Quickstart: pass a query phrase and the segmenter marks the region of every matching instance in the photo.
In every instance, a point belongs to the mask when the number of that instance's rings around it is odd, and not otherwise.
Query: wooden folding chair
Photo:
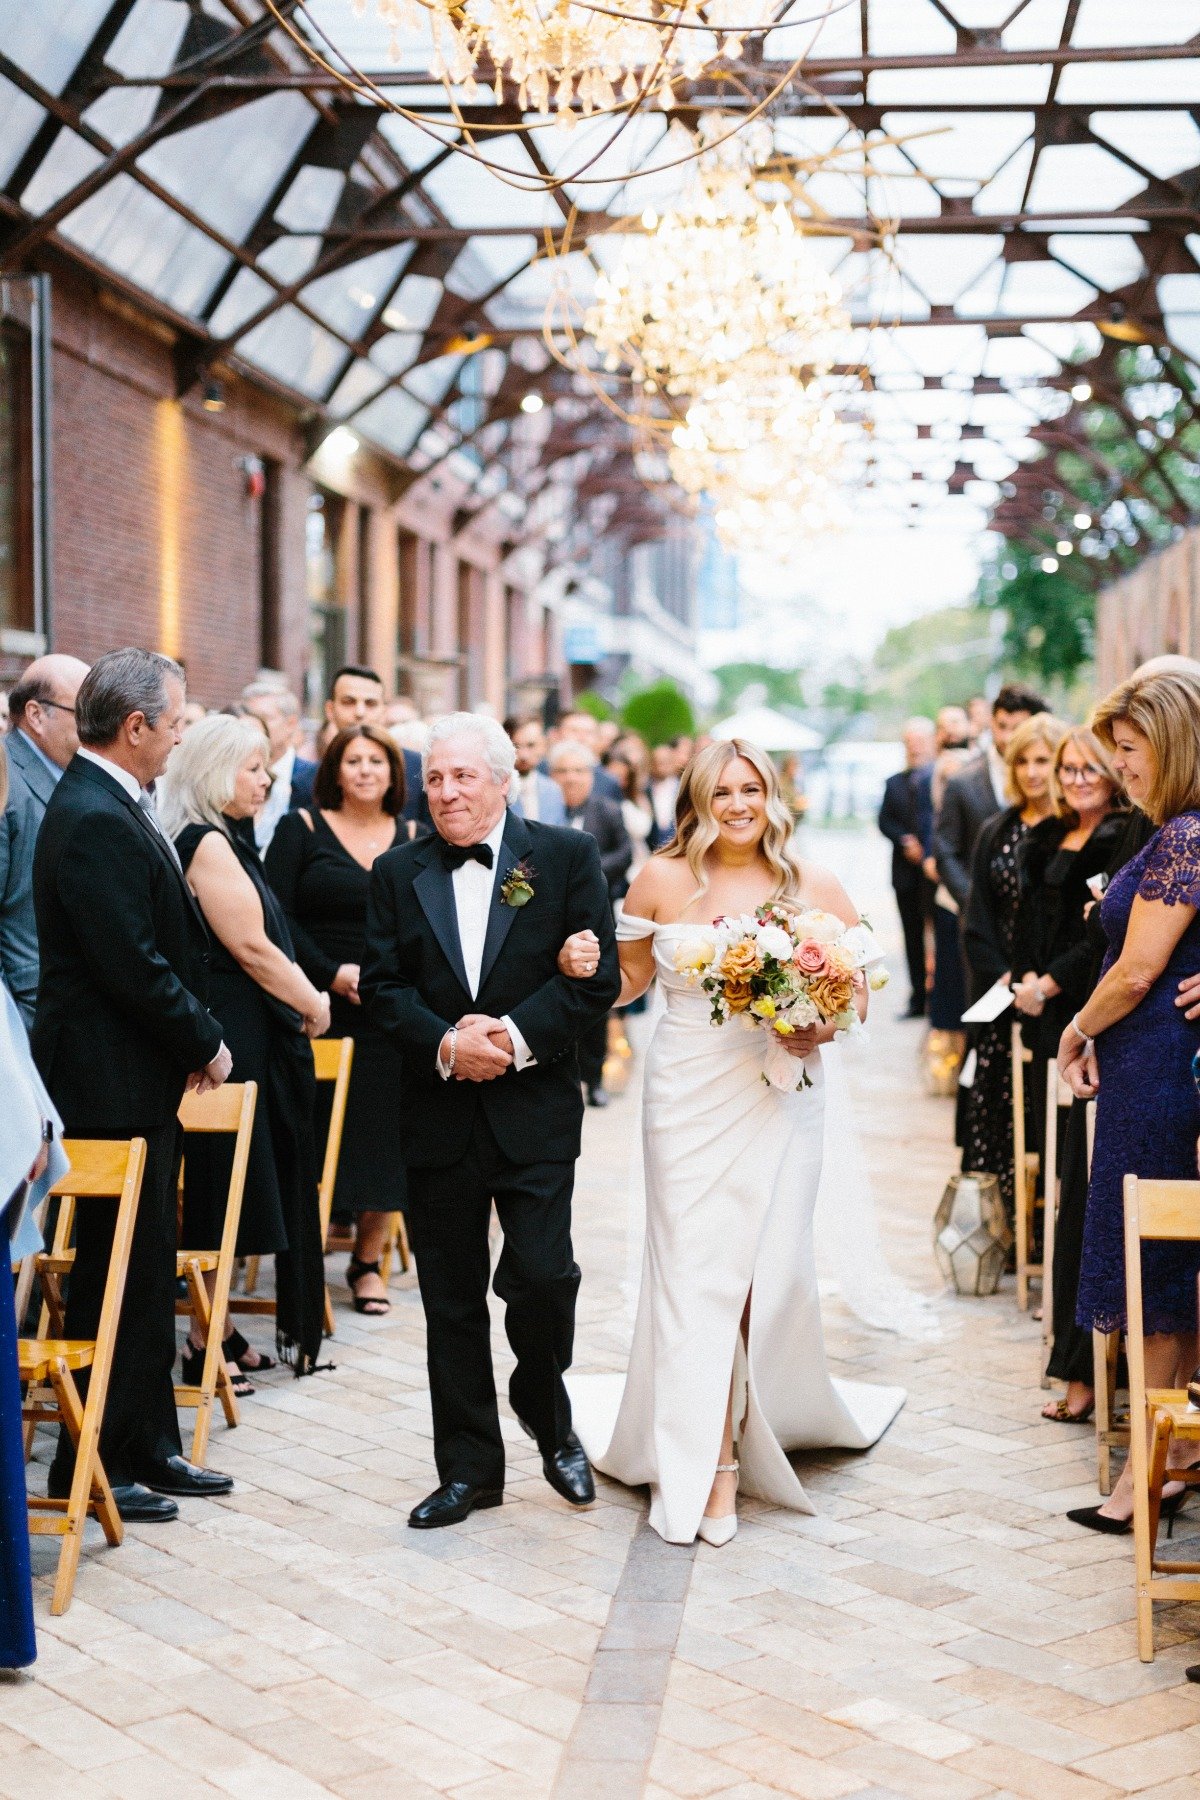
[[[326,1243],[332,1210],[354,1051],[354,1039],[347,1037],[339,1039],[317,1038],[311,1044],[316,1080],[334,1083],[330,1122],[326,1140],[319,1186],[319,1213],[322,1245]],[[259,1257],[247,1258],[243,1295],[230,1299],[229,1310],[234,1312],[274,1314],[275,1301],[255,1298],[259,1267]],[[334,1336],[334,1318],[327,1283],[324,1302],[326,1336]]]
[[[1145,1380],[1141,1246],[1143,1241],[1200,1241],[1200,1181],[1157,1181],[1126,1174],[1124,1184],[1125,1256],[1131,1439],[1134,1497],[1135,1579],[1138,1655],[1143,1662],[1153,1661],[1153,1604],[1155,1600],[1200,1601],[1200,1561],[1166,1561],[1155,1554],[1163,1482],[1180,1479],[1190,1486],[1200,1485],[1200,1468],[1171,1469],[1166,1466],[1171,1439],[1200,1442],[1200,1413],[1190,1407],[1186,1388],[1147,1390]]]
[[[227,1084],[204,1094],[186,1093],[177,1114],[185,1134],[231,1134],[236,1137],[220,1247],[216,1251],[180,1249],[177,1253],[177,1275],[186,1281],[189,1299],[176,1302],[176,1313],[192,1317],[205,1337],[206,1349],[200,1384],[175,1383],[176,1406],[196,1408],[190,1461],[203,1467],[206,1457],[214,1397],[219,1393],[227,1425],[233,1429],[240,1421],[240,1412],[222,1350],[257,1097],[257,1083],[252,1082]],[[204,1274],[215,1271],[214,1293],[210,1304]]]
[[[1121,1333],[1117,1331],[1105,1333],[1094,1330],[1092,1335],[1093,1361],[1094,1420],[1097,1452],[1097,1481],[1099,1492],[1106,1497],[1112,1492],[1114,1481],[1112,1463],[1112,1451],[1127,1451],[1130,1442],[1129,1413],[1118,1406],[1118,1371]],[[1088,1168],[1090,1174],[1095,1133],[1096,1104],[1093,1100],[1086,1107]]]
[[[390,1215],[388,1233],[381,1259],[381,1278],[386,1288],[390,1281],[393,1259],[398,1256],[400,1272],[407,1272],[411,1265],[411,1253],[403,1214],[397,1210]]]
[[[29,1495],[29,1530],[36,1535],[57,1535],[62,1541],[50,1613],[60,1616],[70,1605],[87,1516],[97,1517],[110,1546],[121,1544],[124,1530],[99,1455],[99,1437],[146,1158],[145,1139],[128,1140],[66,1140],[64,1146],[72,1166],[51,1191],[77,1202],[101,1198],[118,1198],[113,1243],[95,1340],[66,1340],[60,1337],[18,1340],[19,1377],[26,1391],[22,1414],[29,1424],[63,1423],[75,1448],[75,1466],[70,1493],[66,1499]],[[81,1403],[73,1375],[83,1369],[91,1370],[86,1400]]]
[[[1041,1386],[1048,1389],[1052,1383],[1046,1369],[1053,1351],[1053,1269],[1060,1190],[1058,1167],[1058,1150],[1060,1113],[1071,1108],[1074,1097],[1068,1084],[1059,1073],[1056,1061],[1052,1059],[1047,1064],[1044,1163],[1042,1317],[1043,1363]]]
[[[1036,1191],[1040,1162],[1039,1152],[1026,1149],[1025,1066],[1033,1060],[1032,1052],[1024,1046],[1019,1023],[1014,1022],[1011,1029],[1011,1046],[1014,1186],[1015,1198],[1016,1274],[1017,1302],[1020,1311],[1028,1310],[1030,1281],[1043,1278],[1043,1265],[1032,1261],[1033,1232],[1036,1214]]]

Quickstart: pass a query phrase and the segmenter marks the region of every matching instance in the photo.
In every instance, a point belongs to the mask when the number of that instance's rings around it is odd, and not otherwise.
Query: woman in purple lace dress
[[[1113,767],[1133,800],[1159,828],[1146,846],[1113,877],[1102,902],[1101,920],[1108,944],[1101,981],[1063,1034],[1058,1061],[1077,1095],[1097,1097],[1096,1132],[1079,1286],[1078,1324],[1109,1332],[1125,1326],[1123,1179],[1127,1173],[1162,1179],[1195,1179],[1200,1106],[1190,1067],[1200,1041],[1200,1023],[1189,1023],[1179,1002],[1179,982],[1200,972],[1200,678],[1182,671],[1133,677],[1100,704],[1092,728],[1113,753]],[[1147,1385],[1167,1388],[1185,1385],[1196,1362],[1197,1292],[1200,1244],[1164,1242],[1144,1246],[1142,1254]],[[1079,1509],[1068,1516],[1091,1529],[1118,1533],[1130,1530],[1133,1476],[1128,1464],[1110,1498],[1100,1507]]]

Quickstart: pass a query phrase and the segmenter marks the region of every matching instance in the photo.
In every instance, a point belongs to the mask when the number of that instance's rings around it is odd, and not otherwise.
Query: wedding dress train
[[[719,1459],[731,1375],[742,1492],[803,1512],[814,1510],[786,1455],[791,1450],[826,1447],[867,1448],[882,1435],[904,1402],[904,1390],[832,1380],[826,1362],[813,1248],[812,1221],[822,1164],[824,1077],[819,1053],[804,1064],[814,1085],[798,1093],[781,1093],[763,1080],[764,1041],[759,1031],[709,1025],[709,1001],[674,968],[679,938],[705,928],[690,924],[655,925],[626,913],[617,933],[623,938],[653,936],[656,970],[665,1006],[646,1057],[643,1098],[646,1228],[641,1287],[627,1376],[573,1376],[569,1381],[576,1430],[596,1468],[629,1486],[650,1485],[653,1529],[670,1542],[694,1540]],[[749,1297],[748,1341],[739,1326]]]

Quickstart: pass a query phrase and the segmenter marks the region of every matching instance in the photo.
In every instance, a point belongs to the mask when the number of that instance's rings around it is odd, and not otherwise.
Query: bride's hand
[[[557,959],[558,968],[563,975],[576,980],[588,979],[597,972],[600,952],[599,940],[591,930],[584,930],[569,937],[564,944]]]
[[[789,1055],[802,1059],[812,1054],[819,1043],[818,1026],[812,1025],[804,1028],[797,1028],[792,1034],[779,1038]]]

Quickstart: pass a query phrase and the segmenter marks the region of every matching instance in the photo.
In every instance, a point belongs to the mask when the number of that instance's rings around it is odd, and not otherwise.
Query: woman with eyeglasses
[[[1040,1150],[1046,1134],[1046,1065],[1056,1057],[1062,1032],[1090,992],[1094,981],[1094,953],[1086,918],[1103,885],[1125,825],[1128,803],[1106,748],[1091,730],[1076,727],[1060,742],[1051,772],[1052,814],[1029,832],[1019,857],[1019,892],[1014,934],[1014,1005],[1023,1018],[1023,1036],[1034,1057],[1028,1080],[1033,1145]],[[1061,1423],[1086,1422],[1093,1407],[1091,1339],[1073,1326],[1084,1207],[1060,1212],[1055,1243],[1053,1314],[1054,1336],[1049,1375],[1068,1384],[1065,1396],[1048,1402],[1042,1416]],[[1059,1133],[1059,1168],[1063,1167],[1065,1130]]]

